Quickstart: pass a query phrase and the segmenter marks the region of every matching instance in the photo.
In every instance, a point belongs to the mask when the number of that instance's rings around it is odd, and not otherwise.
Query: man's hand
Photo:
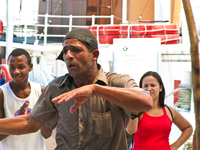
[[[58,96],[53,99],[52,100],[53,103],[59,102],[57,103],[60,104],[65,101],[66,102],[67,102],[71,99],[72,99],[76,102],[75,103],[70,109],[71,114],[72,113],[75,112],[76,109],[82,104],[86,102],[89,98],[89,97],[93,95],[94,86],[92,85],[86,85],[68,92],[65,93]]]
[[[29,105],[29,101],[27,101],[21,106],[19,115],[27,115],[27,110]]]

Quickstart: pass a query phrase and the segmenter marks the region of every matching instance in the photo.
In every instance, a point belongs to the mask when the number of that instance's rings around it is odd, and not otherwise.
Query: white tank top
[[[31,91],[30,95],[26,98],[19,98],[15,95],[10,87],[9,82],[0,87],[4,94],[4,102],[5,118],[13,117],[18,115],[20,107],[25,103],[25,101],[29,100],[28,112],[29,114],[31,110],[35,104],[39,97],[41,93],[41,85],[37,83],[33,82],[30,82],[31,90]],[[42,135],[40,130],[36,132],[28,134],[20,135],[10,135],[6,138],[2,140],[1,149],[4,150],[46,150],[43,136]]]

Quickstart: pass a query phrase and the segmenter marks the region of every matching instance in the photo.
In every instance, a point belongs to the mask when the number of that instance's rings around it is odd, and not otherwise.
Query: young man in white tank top
[[[44,89],[44,87],[37,83],[28,80],[29,72],[33,69],[33,65],[31,62],[31,58],[29,54],[26,50],[17,48],[13,50],[10,54],[7,61],[8,62],[9,70],[12,80],[4,85],[0,86],[0,118],[7,118],[20,115],[29,115],[33,107],[37,101],[41,93]],[[44,139],[43,137],[47,138],[51,135],[51,131],[48,127],[43,127],[42,129],[34,133],[27,134],[23,135],[0,135],[1,145],[0,149],[5,150],[46,150]]]

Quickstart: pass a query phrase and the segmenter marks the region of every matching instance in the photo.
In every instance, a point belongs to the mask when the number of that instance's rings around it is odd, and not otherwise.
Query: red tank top
[[[138,125],[138,128],[135,134],[134,135],[134,143],[133,150],[171,150],[169,143],[169,136],[171,129],[172,122],[171,121],[166,112],[165,107],[163,107],[164,114],[161,116],[156,117],[150,116],[145,112],[144,111],[142,119],[139,121]]]

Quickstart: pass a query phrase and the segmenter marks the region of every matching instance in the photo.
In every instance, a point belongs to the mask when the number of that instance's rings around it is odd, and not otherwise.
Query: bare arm
[[[5,114],[4,113],[4,98],[2,90],[0,88],[0,118],[4,118]],[[6,135],[0,134],[0,141],[6,138],[8,135]]]
[[[16,116],[16,117],[0,119],[0,134],[11,135],[19,135],[23,134],[32,133],[38,131],[42,126],[43,128],[43,125],[35,121],[28,115],[19,115],[21,116]]]
[[[197,148],[196,141],[196,129],[193,136],[193,141],[192,150],[197,150],[197,149],[196,146]]]
[[[152,108],[152,99],[150,95],[145,92],[142,92],[138,90],[132,89],[119,88],[106,86],[103,86],[95,84],[94,84],[83,86],[81,87],[65,93],[57,97],[52,100],[54,103],[56,102],[60,103],[69,101],[70,99],[74,99],[75,103],[71,108],[70,111],[72,113],[82,104],[86,102],[90,96],[95,95],[103,98],[125,109],[132,111],[146,111]]]
[[[128,124],[126,128],[126,131],[130,134],[134,134],[137,130],[138,122],[138,118],[134,118],[136,119],[131,120],[133,119],[130,119]]]
[[[172,150],[176,150],[188,140],[192,134],[193,130],[192,126],[191,125],[178,111],[171,107],[170,108],[172,111],[174,118],[174,123],[182,132],[179,138],[172,144],[171,143],[171,148]]]

